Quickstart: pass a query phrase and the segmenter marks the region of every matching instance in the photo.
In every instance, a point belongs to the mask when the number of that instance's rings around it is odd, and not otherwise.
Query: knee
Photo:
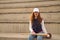
[[[44,38],[41,36],[37,36],[37,40],[42,40]]]
[[[33,38],[32,34],[31,36],[30,34],[28,40],[32,40]]]

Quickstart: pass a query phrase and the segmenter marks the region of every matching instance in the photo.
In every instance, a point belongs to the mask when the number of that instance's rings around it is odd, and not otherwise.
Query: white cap
[[[34,12],[39,12],[39,9],[38,8],[34,8],[33,11]]]

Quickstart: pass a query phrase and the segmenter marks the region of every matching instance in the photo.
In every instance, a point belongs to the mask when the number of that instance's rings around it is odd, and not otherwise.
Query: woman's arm
[[[44,24],[44,20],[42,20],[42,29],[44,33],[47,33],[47,31]]]
[[[32,28],[31,21],[29,21],[29,28],[30,32],[33,32]]]

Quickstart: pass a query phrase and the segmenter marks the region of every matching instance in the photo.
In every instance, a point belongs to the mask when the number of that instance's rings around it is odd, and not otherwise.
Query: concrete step
[[[34,8],[34,7],[49,7],[49,6],[59,6],[60,5],[60,1],[43,1],[43,2],[39,2],[39,1],[38,2],[25,2],[26,3],[22,2],[22,3],[20,3],[20,0],[19,1],[18,3],[10,3],[8,2],[8,3],[0,3],[0,9],[3,9],[3,8],[5,9],[8,8],[8,9],[11,9],[11,8],[31,8],[32,7]],[[3,1],[6,2],[6,1]],[[11,1],[11,0],[10,0]],[[16,0],[15,1],[16,1]],[[35,0],[34,0],[35,1]],[[37,1],[37,0],[36,1]]]
[[[21,12],[23,13],[14,13],[2,14],[0,16],[0,22],[29,22],[30,18],[30,17],[32,13],[25,13]],[[60,16],[60,13],[41,13],[41,17],[46,21],[44,22],[60,22],[60,18],[59,20]]]
[[[28,36],[30,35],[23,35],[20,33],[0,33],[0,40],[28,40]],[[52,38],[50,39],[45,39],[44,37],[44,40],[60,40],[60,35],[58,34],[52,34]]]
[[[45,24],[46,29],[48,33],[54,33],[52,34],[56,33],[54,34],[60,34],[59,30],[60,28],[60,24]],[[20,26],[20,33],[30,32],[29,29],[29,25],[27,26]],[[26,23],[25,25],[27,25]]]
[[[32,14],[33,8],[16,8],[12,9],[14,8],[6,9],[2,8],[4,9],[0,9],[0,13],[8,13],[19,12],[31,12]],[[45,13],[44,12],[46,13],[53,12],[51,13],[60,12],[60,6],[53,6],[51,7],[39,7],[41,13]],[[4,6],[3,5],[3,7],[4,7]],[[13,7],[14,7],[14,6],[13,5]]]
[[[21,33],[30,32],[29,29],[29,23],[0,23],[0,33]],[[60,24],[53,24],[55,23],[47,24],[49,23],[45,24],[45,26],[47,30],[49,33],[53,33],[60,34],[59,29],[60,31]]]
[[[0,3],[7,3],[18,2],[31,2],[42,1],[52,1],[50,0],[0,0]],[[60,1],[60,0],[51,0],[54,1]]]
[[[20,34],[18,33],[0,33],[0,40],[20,40]]]

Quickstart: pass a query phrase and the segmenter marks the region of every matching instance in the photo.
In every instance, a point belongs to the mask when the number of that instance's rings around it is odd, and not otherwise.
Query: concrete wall
[[[0,0],[0,33],[18,33],[25,32],[29,32],[29,28],[28,30],[29,26],[29,22],[28,22],[31,14],[34,7],[38,7],[40,9],[41,17],[43,17],[45,20],[45,25],[47,29],[48,32],[60,34],[59,30],[60,28],[60,1],[58,0],[51,0],[53,1],[49,0],[44,0],[46,1],[42,0]]]

